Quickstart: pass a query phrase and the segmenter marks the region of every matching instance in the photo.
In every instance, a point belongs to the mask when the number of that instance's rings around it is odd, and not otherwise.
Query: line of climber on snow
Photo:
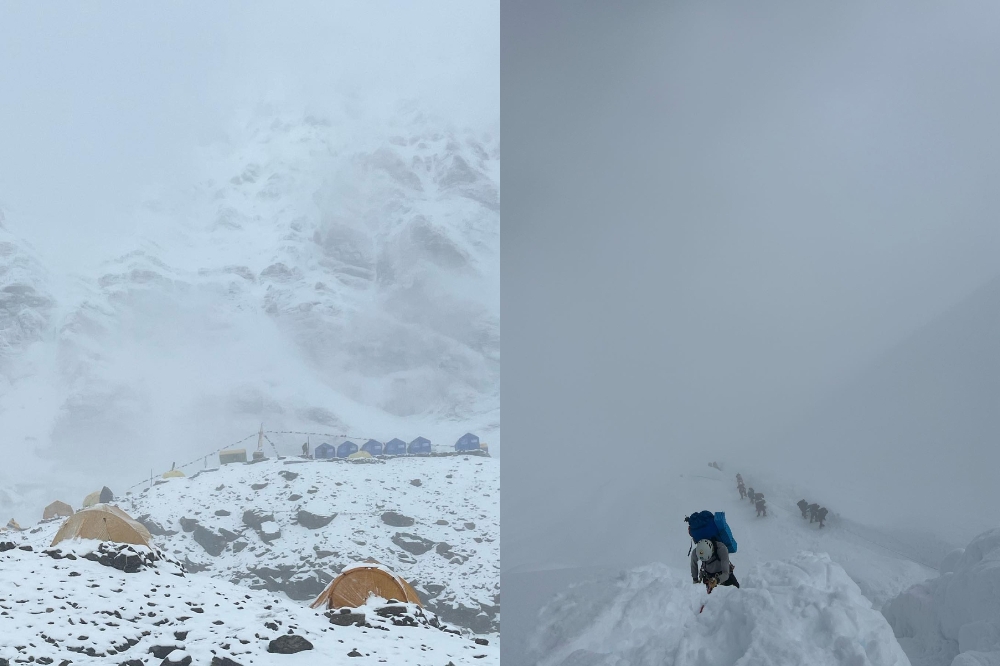
[[[824,522],[828,512],[827,508],[819,506],[817,503],[808,503],[805,499],[801,499],[797,504],[800,510],[803,519],[809,517],[809,523],[818,522],[820,528],[824,527]]]
[[[763,493],[755,492],[751,486],[748,490],[741,475],[738,472],[736,476],[737,482],[737,488],[740,494],[740,499],[749,498],[751,504],[756,508],[757,516],[767,516],[767,506]]]
[[[734,574],[735,565],[730,561],[730,553],[737,553],[737,544],[727,523],[724,512],[700,511],[684,517],[692,543],[689,551],[691,571],[694,584],[704,584],[709,595],[716,586],[741,587]]]

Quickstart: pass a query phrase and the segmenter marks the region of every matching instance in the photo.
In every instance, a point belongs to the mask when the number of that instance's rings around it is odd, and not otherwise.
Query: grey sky
[[[1000,272],[1000,231],[997,187],[1000,95],[993,83],[1000,64],[1000,8],[986,3],[944,7],[782,3],[726,6],[688,3],[560,8],[517,3],[502,15],[504,130],[508,138],[504,254],[507,367],[507,402],[503,567],[560,559],[587,564],[661,559],[656,535],[680,518],[656,513],[655,490],[675,465],[721,457],[793,474],[780,434],[885,352]],[[912,465],[927,477],[939,451],[893,452],[886,479],[867,469],[859,486],[867,499],[892,495],[897,501],[887,521],[927,489],[902,484],[900,471]],[[814,466],[794,465],[803,485],[831,470],[847,475],[865,460],[843,460],[835,447],[815,453]],[[940,488],[935,515],[964,509],[969,494],[948,496],[948,488],[982,482],[953,470]],[[592,519],[595,502],[623,508],[620,518],[604,523]],[[965,452],[985,464],[996,456],[983,448]],[[581,535],[573,543],[562,537],[568,529]]]
[[[96,3],[72,7],[31,3],[4,3],[0,8],[0,153],[0,202],[41,250],[70,265],[85,261],[89,249],[107,246],[134,229],[130,212],[149,187],[184,180],[191,145],[219,135],[239,108],[264,102],[321,113],[358,99],[365,114],[378,114],[401,99],[413,98],[457,123],[496,119],[499,102],[498,3],[396,2],[381,8],[365,3],[304,2],[290,3],[239,2],[146,4]]]

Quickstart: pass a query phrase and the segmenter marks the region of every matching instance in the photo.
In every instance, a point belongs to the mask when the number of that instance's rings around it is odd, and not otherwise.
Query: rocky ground
[[[64,542],[54,549],[38,550],[20,540],[0,544],[0,666],[25,663],[48,665],[122,664],[126,666],[177,665],[245,666],[275,664],[454,664],[499,664],[499,647],[485,639],[468,637],[415,605],[379,601],[350,613],[314,611],[279,594],[252,590],[202,574],[186,573],[180,565],[156,550],[86,541]]]
[[[350,461],[305,461],[299,458],[273,459],[254,464],[229,465],[188,477],[166,480],[120,500],[119,505],[149,529],[157,547],[192,571],[249,588],[278,594],[305,606],[346,566],[372,558],[387,565],[414,585],[426,607],[445,621],[487,636],[499,632],[500,593],[499,588],[499,461],[479,455],[438,455]],[[60,522],[55,520],[23,533],[27,542],[38,548],[47,547]]]

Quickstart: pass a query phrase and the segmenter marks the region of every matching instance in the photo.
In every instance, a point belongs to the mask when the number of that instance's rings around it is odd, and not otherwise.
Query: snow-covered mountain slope
[[[500,590],[499,462],[476,454],[435,457],[406,457],[357,461],[304,461],[298,458],[221,466],[186,478],[173,478],[120,499],[119,505],[149,528],[159,549],[185,563],[188,569],[248,587],[282,593],[301,605],[309,603],[345,567],[372,557],[392,568],[416,588],[426,606],[445,621],[484,634],[499,632]],[[58,523],[47,523],[22,534],[36,549],[48,546]]]
[[[340,113],[326,117],[282,115],[268,111],[245,116],[226,137],[202,148],[178,184],[160,189],[136,215],[139,231],[109,257],[95,256],[93,273],[68,276],[46,266],[55,285],[33,309],[11,308],[44,364],[18,353],[3,376],[17,384],[1,398],[0,425],[29,462],[48,461],[42,481],[77,496],[98,482],[121,488],[148,470],[193,457],[262,421],[275,430],[320,430],[383,440],[421,435],[449,444],[469,430],[478,433],[499,452],[499,126],[464,131],[411,110],[379,125]],[[28,521],[41,506],[13,504],[0,509]]]
[[[543,610],[542,622],[530,651],[534,663],[543,666],[610,666],[626,663],[632,666],[734,664],[757,666],[776,664],[858,664],[905,666],[908,662],[885,619],[873,608],[844,570],[825,555],[802,552],[787,560],[767,562],[744,570],[740,589],[719,587],[709,597],[702,586],[691,584],[690,574],[660,564],[629,571],[616,579],[578,585],[559,597]]]
[[[829,557],[829,563],[812,583],[809,575],[797,585],[805,589],[824,584],[825,576],[851,579],[850,591],[835,596],[848,604],[841,609],[848,617],[865,618],[858,631],[896,643],[891,633],[873,629],[876,619],[888,628],[878,612],[889,599],[937,574],[922,544],[909,544],[839,514],[836,506],[790,482],[748,470],[705,468],[674,469],[647,501],[639,502],[630,493],[614,501],[596,501],[588,511],[588,519],[598,526],[612,520],[627,521],[633,512],[643,517],[640,538],[655,541],[661,554],[654,568],[623,574],[626,580],[655,580],[660,592],[652,596],[676,595],[691,587],[705,597],[704,587],[692,587],[687,556],[690,541],[682,518],[697,510],[724,511],[738,543],[738,552],[732,556],[738,578],[747,588],[780,585],[792,596],[781,602],[806,614],[818,601],[807,596],[796,601],[796,587],[785,578],[788,567],[810,569],[803,562]],[[562,649],[571,645],[600,653],[601,635],[609,638],[607,650],[634,663],[655,663],[655,655],[680,654],[684,644],[657,638],[647,638],[644,632],[633,627],[661,624],[664,632],[688,630],[674,606],[651,600],[647,606],[648,620],[623,618],[617,625],[603,606],[613,598],[630,599],[631,582],[620,589],[614,574],[597,571],[588,577],[594,581],[585,592],[543,610],[534,633],[554,632],[567,638],[556,645],[541,641],[536,655],[512,655],[511,664],[528,664],[544,656],[558,663],[570,655]],[[802,518],[794,502],[803,497],[829,506],[831,513],[822,529]],[[739,498],[734,476],[740,470],[747,484],[766,497],[769,515],[758,517],[752,504]],[[763,648],[776,649],[776,643],[756,643],[739,638],[730,662]],[[794,622],[777,611],[770,619],[755,619],[748,625],[750,635],[771,623]],[[788,660],[774,663],[813,663],[793,645],[788,645]],[[598,588],[612,591],[606,601],[590,603],[586,597]],[[580,664],[619,663],[610,658],[578,655]],[[569,603],[578,604],[568,625],[554,616],[566,616]],[[585,537],[569,532],[560,538],[572,541]],[[838,621],[830,620],[833,634],[839,635]],[[507,634],[508,643],[528,638]],[[610,637],[612,633],[631,636],[629,640]],[[810,643],[802,649],[819,649],[820,643]],[[852,639],[846,629],[845,640],[862,640],[860,633]],[[792,635],[779,634],[779,638],[792,642]],[[786,571],[769,579],[770,571]],[[746,638],[742,627],[736,633]],[[592,546],[580,544],[584,552]],[[645,515],[647,507],[655,518]]]
[[[242,666],[276,664],[457,664],[499,663],[498,647],[443,631],[420,621],[414,626],[400,626],[392,622],[404,618],[377,611],[386,605],[373,601],[361,611],[368,626],[337,626],[324,613],[264,591],[255,591],[201,574],[176,575],[180,570],[163,561],[130,574],[81,557],[98,542],[82,540],[60,544],[59,559],[38,550],[11,549],[0,553],[0,663],[168,665]],[[292,646],[304,647],[303,639],[311,647],[292,654],[280,652]],[[413,618],[414,606],[395,606]]]
[[[914,666],[974,666],[1000,663],[1000,547],[1000,529],[993,529],[978,536],[965,548],[951,553],[942,564],[942,575],[910,588],[887,604],[883,612]]]
[[[3,381],[10,382],[19,378],[10,362],[13,358],[26,353],[31,344],[42,340],[52,323],[54,300],[48,285],[49,276],[33,251],[24,241],[13,234],[6,228],[4,211],[0,208],[0,369]]]
[[[1000,505],[1000,487],[995,482],[995,471],[1000,464],[1000,447],[996,447],[996,433],[1000,431],[1000,368],[1000,280],[999,276],[886,352],[865,371],[768,444],[769,450],[783,449],[783,465],[805,479],[821,493],[836,494],[847,486],[851,493],[840,492],[843,507],[855,513],[876,511],[885,524],[934,524],[945,538],[964,543],[991,525],[981,521],[988,514],[968,508]],[[958,480],[945,492],[937,492],[942,478]]]

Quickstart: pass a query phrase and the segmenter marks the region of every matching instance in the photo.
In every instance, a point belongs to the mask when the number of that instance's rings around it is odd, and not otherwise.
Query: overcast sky
[[[558,559],[580,563],[659,559],[657,533],[675,527],[678,516],[659,516],[650,494],[676,466],[723,457],[781,474],[790,451],[770,442],[909,335],[1000,273],[999,92],[994,82],[1000,67],[1000,7],[990,3],[948,5],[648,3],[622,6],[515,3],[504,8],[502,32],[503,129],[507,140],[503,297],[507,377],[503,568]],[[878,519],[872,498],[893,496],[892,521],[910,501],[909,524],[927,523],[919,504],[928,487],[899,481],[909,467],[932,479],[941,450],[886,451],[885,479],[872,468],[854,481]],[[950,467],[934,488],[935,519],[967,508],[968,486],[985,482]],[[841,460],[834,441],[821,454],[803,450],[798,481],[809,485],[831,469],[847,475],[865,459]],[[620,518],[603,524],[592,519],[595,503],[621,507]],[[589,537],[568,544],[552,526],[562,520]],[[966,455],[989,467],[997,456],[979,443]],[[976,526],[963,523],[960,537],[968,539]]]
[[[498,3],[396,2],[380,7],[365,2],[339,3],[304,1],[292,3],[234,2],[173,2],[165,4],[92,3],[70,6],[39,3],[2,3],[0,13],[0,206],[7,208],[12,224],[52,258],[74,265],[133,231],[132,211],[145,192],[163,183],[186,182],[186,163],[196,142],[218,137],[239,109],[270,102],[284,109],[323,113],[337,109],[351,98],[360,99],[365,113],[381,113],[401,99],[415,99],[458,124],[496,121],[499,105]]]

